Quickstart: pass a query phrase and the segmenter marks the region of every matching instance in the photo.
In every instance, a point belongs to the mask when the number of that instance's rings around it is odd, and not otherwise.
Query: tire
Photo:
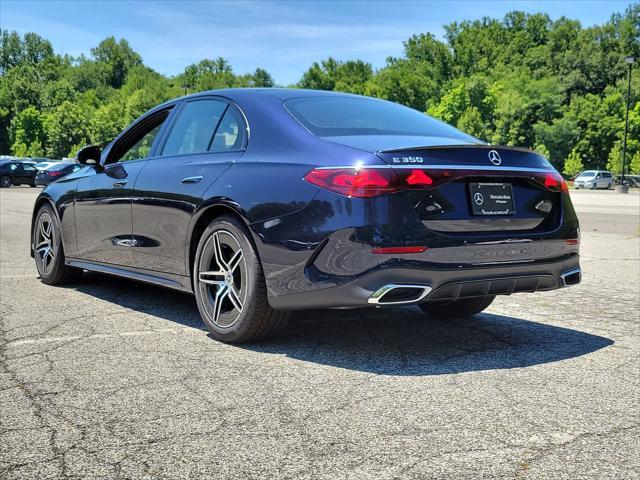
[[[62,244],[59,224],[56,216],[51,206],[45,205],[39,209],[35,222],[32,235],[32,239],[34,247],[34,258],[37,270],[42,282],[49,285],[58,285],[75,282],[79,281],[84,271],[65,265],[65,257]]]
[[[447,302],[442,302],[424,303],[419,305],[424,312],[431,316],[439,318],[460,318],[472,316],[481,312],[491,304],[496,296],[482,297],[463,299]]]
[[[594,182],[591,186],[591,190],[596,190],[596,183]]]
[[[194,290],[199,311],[204,323],[215,339],[228,343],[241,343],[255,341],[270,335],[285,327],[291,312],[274,310],[268,305],[266,285],[263,271],[249,232],[242,222],[230,215],[224,215],[212,221],[202,234],[196,252],[192,275]]]
[[[35,188],[37,186],[35,182],[31,183],[28,185],[32,188]]]
[[[612,190],[613,188],[613,183],[609,183],[607,188],[608,190]]]
[[[5,176],[0,177],[0,188],[8,188],[12,186],[14,184],[13,183],[10,176],[6,175],[3,175]]]

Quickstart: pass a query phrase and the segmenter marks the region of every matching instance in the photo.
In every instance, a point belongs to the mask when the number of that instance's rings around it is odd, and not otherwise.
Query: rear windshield
[[[317,136],[323,137],[369,135],[431,136],[442,137],[451,137],[469,140],[471,137],[450,126],[416,110],[390,102],[366,98],[330,96],[294,98],[283,103],[289,113],[311,132]]]
[[[582,173],[578,176],[583,177],[591,177],[595,176],[595,172],[591,171],[587,171]]]

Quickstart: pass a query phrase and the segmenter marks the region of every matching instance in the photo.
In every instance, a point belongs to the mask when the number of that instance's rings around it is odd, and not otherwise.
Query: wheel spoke
[[[39,252],[40,252],[49,248],[50,244],[49,242],[45,240],[37,245],[36,247],[36,251]]]
[[[213,304],[214,310],[214,316],[213,320],[215,324],[219,325],[219,319],[221,312],[222,303],[224,299],[229,294],[229,289],[227,284],[216,291],[214,298],[214,306]]]
[[[243,255],[242,250],[238,250],[233,256],[229,262],[229,267],[228,271],[232,274],[234,273],[236,269],[239,265],[243,258]]]
[[[40,233],[42,238],[47,241],[49,240],[49,236],[47,232],[45,221],[42,220],[40,223]]]
[[[229,271],[229,267],[224,259],[222,251],[222,247],[220,241],[219,235],[217,232],[213,234],[214,252],[214,257],[219,269],[226,271]]]
[[[225,280],[224,282],[225,272],[223,271],[203,271],[199,273],[199,281],[206,284],[217,285],[221,285],[226,284]],[[215,280],[211,278],[206,277],[222,277],[224,280]]]
[[[239,313],[243,312],[242,311],[243,306],[238,293],[235,288],[232,284],[229,288],[229,298],[232,303]]]

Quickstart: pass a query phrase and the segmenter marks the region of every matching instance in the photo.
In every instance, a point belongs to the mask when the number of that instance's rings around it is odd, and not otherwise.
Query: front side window
[[[140,138],[119,160],[119,162],[123,162],[145,158],[149,155],[152,145],[163,124],[159,124]]]
[[[187,103],[172,129],[161,154],[167,156],[209,152],[214,140],[214,134],[227,107],[227,103],[217,100],[198,100]]]
[[[374,135],[430,136],[456,138],[467,141],[474,138],[446,124],[416,110],[390,102],[366,98],[339,96],[296,97],[283,103],[289,113],[313,134],[322,137]]]
[[[106,163],[110,164],[147,158],[156,139],[169,113],[169,109],[152,115],[133,127],[117,142],[111,150]]]

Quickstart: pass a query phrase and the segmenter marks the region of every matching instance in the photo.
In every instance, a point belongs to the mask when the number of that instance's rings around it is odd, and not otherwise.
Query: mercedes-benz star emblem
[[[497,166],[501,164],[502,160],[499,154],[496,150],[490,150],[488,153],[489,161],[490,159],[491,163]]]
[[[475,203],[479,206],[483,204],[484,200],[483,196],[481,193],[477,192],[478,193],[475,193],[473,198]]]

